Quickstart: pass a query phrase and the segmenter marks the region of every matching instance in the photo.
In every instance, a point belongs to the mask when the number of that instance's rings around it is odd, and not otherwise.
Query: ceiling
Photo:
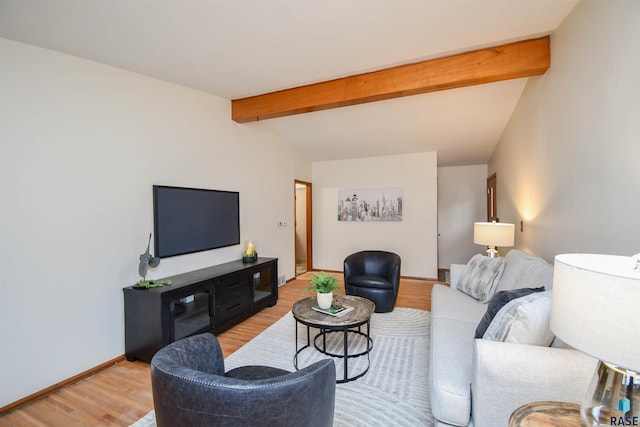
[[[580,0],[144,0],[0,0],[0,37],[59,51],[211,93],[231,100],[477,49],[552,33]],[[437,151],[439,166],[486,164],[528,80],[518,79],[260,121],[299,149],[311,160],[328,160],[429,151]]]

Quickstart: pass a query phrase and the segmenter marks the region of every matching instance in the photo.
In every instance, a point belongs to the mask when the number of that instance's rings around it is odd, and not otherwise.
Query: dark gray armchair
[[[343,264],[345,288],[346,294],[364,297],[374,302],[376,308],[375,312],[380,313],[393,311],[397,297],[399,288],[401,260],[397,254],[390,252],[369,250],[355,253],[346,258]]]
[[[336,373],[333,360],[322,360],[293,373],[280,369],[262,366],[249,366],[237,368],[225,373],[222,351],[215,336],[207,332],[177,341],[159,350],[151,360],[151,381],[157,427],[202,426],[315,426],[319,427],[332,426],[335,404]]]

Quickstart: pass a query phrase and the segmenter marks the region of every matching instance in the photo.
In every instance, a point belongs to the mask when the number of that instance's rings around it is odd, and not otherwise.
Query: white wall
[[[473,255],[484,252],[485,248],[473,243],[473,223],[479,221],[486,221],[487,217],[486,193],[487,165],[474,165],[470,166],[442,167],[438,169],[438,260],[439,268],[449,268],[452,263],[465,264]]]
[[[0,352],[0,407],[123,354],[124,346],[122,288],[137,282],[138,255],[145,249],[149,232],[153,229],[152,206],[152,184],[163,184],[239,191],[241,207],[241,240],[257,239],[260,256],[279,257],[280,274],[294,277],[293,227],[277,227],[278,219],[293,224],[294,201],[291,190],[294,179],[311,180],[311,164],[260,124],[238,125],[230,120],[230,102],[208,94],[59,53],[0,39],[0,179],[0,336],[3,343]],[[158,278],[239,258],[242,248],[238,246],[166,259],[148,277]]]
[[[517,222],[524,219],[524,233],[516,232],[516,245],[551,260],[556,254],[568,252],[588,252],[631,255],[640,251],[640,105],[640,2],[633,0],[600,1],[582,0],[551,38],[551,68],[541,77],[531,78],[494,154],[490,164],[490,172],[498,171],[498,211],[503,222]]]
[[[437,160],[435,152],[333,161],[312,162],[313,188],[313,269],[342,270],[344,258],[354,252],[367,249],[385,250],[397,253],[402,259],[401,274],[405,276],[437,278]],[[363,222],[337,221],[338,190],[343,189],[364,189],[401,187],[403,198],[403,220],[398,222]]]

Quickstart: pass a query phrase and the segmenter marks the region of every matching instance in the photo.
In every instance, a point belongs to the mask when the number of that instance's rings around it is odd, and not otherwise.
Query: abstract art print
[[[342,189],[338,191],[338,221],[402,221],[402,188],[395,187],[393,188],[357,189]]]

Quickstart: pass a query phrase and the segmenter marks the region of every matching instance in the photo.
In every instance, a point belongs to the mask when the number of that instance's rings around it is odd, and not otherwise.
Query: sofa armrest
[[[475,354],[472,381],[472,416],[475,427],[485,427],[506,426],[513,411],[527,403],[538,401],[557,401],[581,403],[597,370],[598,361],[576,350],[507,343],[475,339]]]
[[[456,289],[465,267],[465,265],[463,264],[451,264],[450,267],[450,286],[452,289]]]

